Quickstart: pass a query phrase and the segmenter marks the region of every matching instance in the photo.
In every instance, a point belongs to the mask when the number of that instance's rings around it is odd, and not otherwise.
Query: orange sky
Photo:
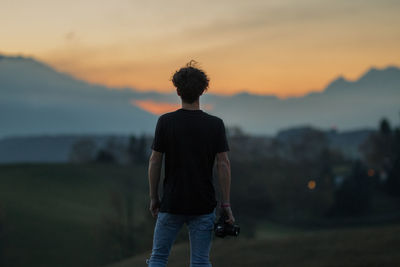
[[[173,103],[160,101],[146,100],[133,100],[132,99],[131,104],[149,112],[153,114],[158,115],[164,114],[164,113],[173,111],[177,109],[181,108],[181,104],[177,102],[178,103]],[[213,109],[213,106],[209,104],[200,104],[200,109],[208,111]]]
[[[170,79],[174,71],[192,59],[198,61],[211,78],[209,93],[230,94],[245,91],[260,94],[272,94],[282,97],[302,95],[308,92],[321,90],[339,74],[354,80],[372,66],[400,65],[400,15],[400,1],[382,0],[345,1],[289,0],[251,1],[227,0],[215,1],[205,0],[196,2],[179,0],[161,1],[136,1],[120,0],[110,1],[78,0],[60,1],[40,0],[36,1],[4,0],[0,12],[1,53],[28,55],[44,61],[61,71],[67,72],[81,79],[114,87],[132,87],[138,90],[156,90],[162,92],[174,91]]]

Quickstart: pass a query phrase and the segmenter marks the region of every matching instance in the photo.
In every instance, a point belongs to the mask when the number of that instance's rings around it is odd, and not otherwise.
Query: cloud
[[[275,94],[280,96],[301,95],[313,88],[322,88],[328,79],[341,73],[350,78],[356,76],[369,65],[395,63],[399,60],[396,53],[399,42],[398,20],[399,1],[387,0],[367,0],[361,1],[293,0],[248,1],[232,0],[221,0],[211,4],[210,0],[195,3],[179,0],[164,3],[156,2],[143,3],[137,0],[133,0],[110,6],[101,6],[101,11],[80,25],[77,20],[70,24],[62,23],[62,43],[54,43],[58,38],[32,43],[44,50],[38,57],[49,63],[57,69],[94,83],[99,83],[112,87],[132,87],[142,91],[155,90],[162,92],[173,92],[170,76],[178,68],[191,59],[195,59],[203,64],[212,81],[211,90],[220,94],[230,94],[243,90],[261,94]],[[11,47],[24,43],[16,40]],[[137,15],[132,16],[133,6]]]

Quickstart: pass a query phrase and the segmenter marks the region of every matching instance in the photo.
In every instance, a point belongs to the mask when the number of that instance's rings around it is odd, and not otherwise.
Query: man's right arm
[[[230,204],[230,194],[231,176],[231,172],[230,163],[227,152],[216,153],[216,161],[218,177],[219,182],[222,195],[222,199],[221,200],[222,204]],[[230,207],[225,207],[224,210],[228,216],[228,218],[227,222],[233,224],[235,220],[233,216],[232,211]]]

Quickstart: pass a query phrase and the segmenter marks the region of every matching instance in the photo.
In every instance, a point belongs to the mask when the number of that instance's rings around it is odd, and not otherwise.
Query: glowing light
[[[368,176],[371,177],[375,175],[375,170],[373,169],[369,169],[368,172]]]
[[[308,182],[307,186],[310,190],[314,190],[316,186],[316,182],[313,180],[311,180],[309,181]]]
[[[146,111],[156,115],[160,115],[165,113],[174,111],[180,108],[181,108],[181,104],[161,101],[147,100],[133,100],[132,99],[131,104],[140,108]],[[214,107],[210,104],[203,104],[205,105],[201,105],[201,109],[208,110],[210,110]]]
[[[158,115],[168,112],[175,111],[173,110],[179,109],[180,105],[176,103],[162,102],[158,102],[151,100],[132,100],[131,103],[136,106],[140,108],[153,114]]]

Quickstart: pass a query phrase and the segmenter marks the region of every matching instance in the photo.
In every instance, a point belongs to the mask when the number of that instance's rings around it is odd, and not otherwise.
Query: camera
[[[223,238],[226,236],[238,236],[240,232],[240,228],[239,225],[233,224],[235,225],[232,225],[228,223],[224,222],[228,219],[228,217],[225,212],[222,211],[220,215],[220,217],[216,223],[214,223],[214,231],[216,236],[219,237]]]

